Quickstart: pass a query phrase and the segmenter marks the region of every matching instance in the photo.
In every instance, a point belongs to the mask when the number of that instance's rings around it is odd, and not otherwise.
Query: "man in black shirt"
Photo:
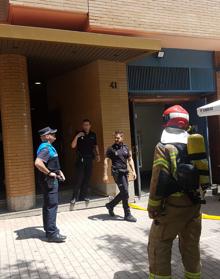
[[[99,149],[97,143],[96,134],[91,131],[91,123],[88,119],[84,119],[82,125],[82,131],[77,134],[74,138],[71,145],[72,148],[77,150],[76,167],[76,184],[74,189],[72,199],[70,203],[75,204],[76,201],[81,200],[89,201],[88,196],[88,191],[89,183],[92,173],[93,159],[94,161],[95,157],[98,163],[100,160]]]
[[[130,209],[128,203],[129,196],[128,189],[128,172],[129,174],[127,163],[130,166],[134,181],[136,178],[136,174],[131,152],[129,151],[128,146],[123,143],[123,132],[117,131],[114,133],[115,139],[115,143],[107,149],[106,156],[104,162],[104,175],[103,180],[106,184],[108,181],[108,174],[107,174],[109,159],[112,161],[112,175],[120,191],[118,195],[110,202],[106,204],[106,208],[108,209],[110,216],[114,216],[114,212],[113,209],[121,200],[123,205],[125,217],[124,218],[126,221],[135,222],[137,221],[136,218],[131,215]]]

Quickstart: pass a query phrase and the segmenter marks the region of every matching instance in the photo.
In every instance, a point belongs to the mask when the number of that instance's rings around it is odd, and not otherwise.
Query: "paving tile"
[[[133,210],[134,215],[138,218],[138,222],[134,224],[124,221],[119,218],[115,219],[107,216],[105,208],[97,208],[78,211],[63,212],[58,214],[57,223],[62,233],[68,235],[67,242],[59,244],[46,242],[44,233],[42,227],[42,221],[41,216],[35,216],[16,219],[4,220],[0,220],[0,235],[1,239],[0,252],[0,279],[19,279],[24,278],[39,279],[100,279],[147,279],[149,271],[148,266],[147,247],[148,237],[151,221],[147,216],[145,211]],[[214,279],[219,278],[220,270],[220,221],[207,220],[203,220],[203,229],[201,239],[202,279]],[[183,278],[183,267],[181,263],[181,257],[178,250],[178,242],[176,239],[173,246],[172,261],[173,279],[179,279]],[[208,214],[216,215],[220,214],[220,202],[217,202],[215,197],[211,197],[204,208],[204,212]],[[123,217],[123,211],[121,205],[115,209],[116,214]],[[147,201],[141,201],[140,206],[146,206]]]

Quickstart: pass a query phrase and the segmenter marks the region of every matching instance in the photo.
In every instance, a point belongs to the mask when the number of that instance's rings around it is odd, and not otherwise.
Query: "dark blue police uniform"
[[[45,177],[46,184],[43,190],[44,194],[43,215],[43,223],[44,229],[48,238],[52,238],[59,234],[59,230],[56,225],[56,220],[58,204],[58,189],[59,185],[58,180],[59,179],[48,176]],[[58,155],[56,150],[51,144],[47,142],[42,142],[44,143],[41,143],[37,151],[37,158],[39,158],[44,162],[47,167],[49,171],[57,173],[57,175],[60,170],[60,165]]]
[[[112,201],[108,203],[109,208],[113,209],[118,203],[122,201],[124,210],[126,216],[130,215],[130,209],[128,203],[129,196],[128,189],[128,173],[127,160],[128,160],[130,156],[128,146],[122,143],[118,144],[114,144],[110,147],[107,149],[106,156],[107,158],[111,159],[112,163],[112,175],[118,187],[120,192],[119,193]]]
[[[94,149],[97,144],[97,140],[96,135],[94,132],[90,131],[87,135],[84,131],[84,136],[81,136],[77,141],[77,152],[76,165],[75,163],[76,169],[76,183],[74,188],[72,200],[83,200],[88,197],[88,193],[89,183],[92,173],[93,163],[94,157],[95,159]]]

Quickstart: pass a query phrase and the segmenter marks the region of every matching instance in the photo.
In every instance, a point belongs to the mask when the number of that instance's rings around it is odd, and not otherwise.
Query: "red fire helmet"
[[[170,127],[182,129],[186,130],[188,128],[189,124],[189,115],[187,111],[182,107],[179,105],[175,105],[171,107],[170,107],[164,111],[163,115],[163,119],[164,127]]]

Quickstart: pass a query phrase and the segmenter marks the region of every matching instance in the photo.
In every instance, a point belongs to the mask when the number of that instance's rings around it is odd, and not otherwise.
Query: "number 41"
[[[118,88],[117,87],[117,82],[113,81],[110,83],[110,87],[114,89]]]

